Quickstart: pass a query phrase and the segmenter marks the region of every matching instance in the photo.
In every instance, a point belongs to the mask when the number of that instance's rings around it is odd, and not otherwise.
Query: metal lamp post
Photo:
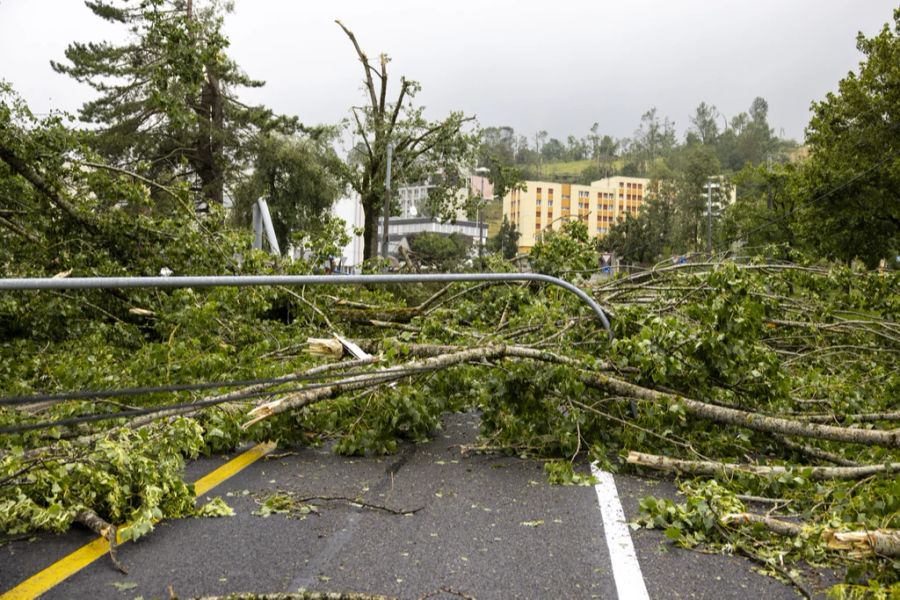
[[[479,264],[483,256],[483,240],[482,229],[481,212],[485,197],[484,196],[484,182],[486,174],[490,173],[490,169],[483,167],[478,167],[474,171],[480,175],[481,175],[480,195],[480,199],[477,205],[477,216],[476,214],[478,233],[478,250]]]

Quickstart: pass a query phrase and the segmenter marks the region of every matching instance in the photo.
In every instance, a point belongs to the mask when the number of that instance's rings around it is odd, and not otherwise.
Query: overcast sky
[[[553,137],[584,136],[595,121],[603,132],[617,137],[632,136],[644,111],[654,105],[683,132],[700,100],[713,104],[727,117],[748,109],[753,97],[762,96],[770,103],[770,123],[782,134],[802,141],[811,101],[823,98],[862,58],[854,46],[857,31],[872,35],[891,19],[895,3],[884,0],[540,0],[331,0],[325,1],[235,0],[235,12],[227,17],[225,30],[232,43],[231,54],[250,76],[267,81],[265,88],[242,95],[250,101],[263,103],[308,123],[334,123],[347,116],[349,106],[362,103],[361,67],[348,40],[333,21],[338,17],[354,31],[370,57],[384,51],[392,57],[389,74],[418,80],[424,86],[419,98],[433,118],[458,109],[477,116],[482,125],[509,125],[525,135],[544,128]],[[48,61],[61,58],[68,42],[121,38],[121,31],[97,18],[78,0],[0,0],[0,78],[10,81],[36,113],[57,109],[75,111],[92,91],[52,71]]]

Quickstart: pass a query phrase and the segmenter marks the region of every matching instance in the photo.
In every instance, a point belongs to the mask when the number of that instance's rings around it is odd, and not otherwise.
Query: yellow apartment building
[[[590,185],[566,184],[541,181],[526,181],[524,190],[511,191],[503,200],[503,214],[520,232],[519,252],[529,252],[544,230],[561,228],[563,222],[577,219],[586,225],[591,237],[603,237],[614,223],[624,219],[627,213],[638,214],[649,189],[650,179],[624,176],[606,178],[591,182]]]

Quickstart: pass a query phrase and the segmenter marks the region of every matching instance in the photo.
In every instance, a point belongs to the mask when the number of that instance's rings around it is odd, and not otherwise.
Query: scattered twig
[[[421,506],[413,509],[395,509],[383,505],[375,504],[363,501],[357,498],[352,498],[345,496],[337,496],[311,495],[310,496],[298,497],[292,498],[299,503],[303,503],[318,500],[328,502],[344,502],[372,510],[376,510],[385,512],[396,515],[409,515],[414,514],[422,510],[425,506]]]
[[[476,600],[475,596],[472,596],[462,592],[449,587],[444,586],[432,592],[430,592],[420,597],[419,600],[425,600],[428,598],[434,597],[441,594],[448,594],[457,596],[466,600]]]

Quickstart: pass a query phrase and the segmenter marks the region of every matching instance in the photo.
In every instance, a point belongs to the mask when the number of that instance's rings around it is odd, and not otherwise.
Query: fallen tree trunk
[[[221,409],[228,409],[234,407],[232,400],[238,401],[241,397],[254,393],[261,392],[281,384],[295,381],[298,377],[318,375],[335,370],[371,364],[378,361],[377,356],[365,359],[356,359],[322,365],[314,367],[302,372],[294,373],[275,378],[269,382],[247,386],[224,394],[203,398],[199,402],[214,403]],[[190,416],[204,409],[204,406],[192,407],[167,408],[163,405],[160,410],[131,419],[125,426],[134,429],[139,429],[161,419],[182,416]],[[80,446],[87,446],[103,438],[109,434],[109,429],[95,433],[88,434],[72,439],[70,444]],[[33,458],[51,450],[52,446],[44,446],[27,450],[23,455],[24,458]],[[0,458],[6,455],[0,452]]]
[[[881,529],[872,531],[856,531],[848,532],[826,531],[823,536],[829,549],[836,550],[850,550],[849,555],[854,558],[861,558],[875,554],[888,557],[900,557],[900,530],[886,530]]]
[[[276,400],[259,405],[248,413],[250,420],[242,425],[246,429],[258,422],[276,414],[310,405],[346,392],[382,384],[409,376],[411,372],[420,373],[438,370],[475,360],[490,360],[503,356],[508,348],[504,346],[489,346],[484,348],[468,349],[449,354],[444,354],[422,360],[414,360],[397,366],[347,378],[333,384],[292,393]]]
[[[533,348],[501,345],[461,349],[457,346],[443,345],[412,345],[405,348],[413,355],[420,355],[429,357],[421,360],[413,360],[393,367],[370,373],[358,375],[336,382],[332,385],[302,390],[256,407],[247,414],[251,419],[242,425],[245,429],[270,416],[289,410],[300,408],[351,391],[382,384],[409,376],[411,371],[417,374],[444,369],[467,362],[482,360],[496,360],[502,358],[521,358],[565,365],[577,368],[583,366],[580,361],[557,354]],[[373,347],[361,342],[360,346],[368,351],[374,351]],[[612,368],[611,364],[605,363],[598,366],[600,370]]]
[[[588,372],[582,372],[581,379],[584,384],[600,389],[611,391],[619,395],[634,397],[639,400],[674,402],[681,403],[689,414],[719,423],[738,426],[761,432],[868,445],[874,445],[893,448],[900,448],[900,428],[885,430],[858,429],[813,423],[763,415],[751,412],[714,405],[678,395],[652,390],[620,379]]]
[[[855,467],[833,467],[796,465],[788,466],[776,466],[744,464],[736,464],[708,461],[696,461],[679,459],[631,451],[625,460],[629,463],[665,471],[673,471],[696,475],[710,476],[733,475],[739,473],[747,473],[762,476],[776,475],[803,470],[813,480],[845,479],[855,480],[878,474],[900,471],[900,463],[895,463],[876,465],[863,465]]]
[[[810,422],[821,423],[826,423],[834,421],[840,422],[851,421],[858,423],[867,423],[881,421],[900,421],[900,411],[873,413],[851,414],[842,415],[832,414],[817,414],[799,415],[802,419]]]

